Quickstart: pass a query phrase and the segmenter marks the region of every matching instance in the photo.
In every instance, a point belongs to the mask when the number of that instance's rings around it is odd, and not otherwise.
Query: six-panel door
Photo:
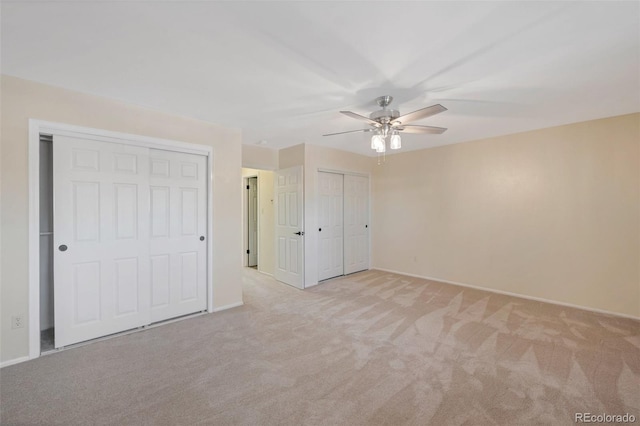
[[[344,176],[340,174],[324,172],[318,172],[318,183],[319,205],[320,212],[318,233],[319,237],[318,262],[318,281],[344,275],[344,195],[343,184]]]
[[[151,323],[188,314],[206,309],[206,241],[204,237],[207,233],[206,214],[206,162],[203,156],[152,149],[150,153],[150,169],[149,173],[150,193],[150,212],[149,217],[150,239],[150,251]]]
[[[348,175],[344,175],[344,234],[345,238],[344,249],[345,250],[344,273],[347,274],[369,269],[369,205],[369,178],[362,176]]]
[[[301,165],[290,168],[275,171],[275,216],[276,225],[275,229],[276,237],[276,264],[274,276],[277,280],[302,289],[304,285],[303,263],[304,257],[303,239],[304,234],[303,217],[303,169]]]

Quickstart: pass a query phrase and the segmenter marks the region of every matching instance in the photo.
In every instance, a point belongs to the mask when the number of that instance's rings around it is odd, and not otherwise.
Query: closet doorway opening
[[[40,318],[39,329],[41,353],[44,353],[55,350],[54,342],[55,337],[54,316],[53,241],[54,241],[53,226],[53,140],[52,135],[40,134],[39,139],[40,156],[39,161],[39,175],[40,191],[39,198],[40,206],[39,236],[40,270],[39,278],[40,296]]]

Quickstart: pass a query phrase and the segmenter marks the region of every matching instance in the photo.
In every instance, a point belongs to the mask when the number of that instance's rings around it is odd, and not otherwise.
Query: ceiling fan
[[[327,134],[322,136],[330,136],[349,133],[364,132],[374,132],[371,142],[371,148],[377,152],[382,153],[386,151],[386,140],[389,139],[389,144],[391,149],[401,149],[401,139],[399,133],[430,134],[442,134],[447,128],[418,125],[409,125],[408,123],[421,119],[429,117],[447,110],[444,106],[437,104],[406,114],[400,115],[399,111],[387,108],[391,103],[394,97],[386,95],[376,98],[375,101],[383,109],[370,113],[369,118],[350,111],[339,111],[343,114],[361,121],[365,122],[371,126],[370,128]]]

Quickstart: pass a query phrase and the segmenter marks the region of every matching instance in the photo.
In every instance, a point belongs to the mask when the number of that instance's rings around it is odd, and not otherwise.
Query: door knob
[[[65,244],[59,246],[59,251],[63,252],[67,250],[68,249],[67,245],[63,245]]]
[[[204,241],[205,239],[205,237],[204,236],[200,236],[199,240],[200,238],[200,241]]]
[[[322,228],[319,228],[319,232],[323,231],[322,230]]]
[[[304,235],[304,232],[303,231],[300,231],[295,233],[297,235],[302,235],[300,236]]]

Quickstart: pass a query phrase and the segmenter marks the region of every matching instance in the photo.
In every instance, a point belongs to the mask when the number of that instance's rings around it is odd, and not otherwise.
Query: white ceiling
[[[365,128],[357,121],[339,114],[339,110],[350,110],[365,115],[377,108],[373,101],[378,95],[393,95],[395,108],[405,113],[439,102],[450,110],[416,123],[450,128],[444,135],[403,135],[403,149],[418,149],[640,111],[640,2],[627,2],[239,2],[177,1],[163,2],[2,1],[2,73],[88,93],[114,98],[164,111],[242,129],[245,145],[267,140],[267,147],[280,148],[306,142],[372,155],[366,133],[326,137],[321,134]]]

